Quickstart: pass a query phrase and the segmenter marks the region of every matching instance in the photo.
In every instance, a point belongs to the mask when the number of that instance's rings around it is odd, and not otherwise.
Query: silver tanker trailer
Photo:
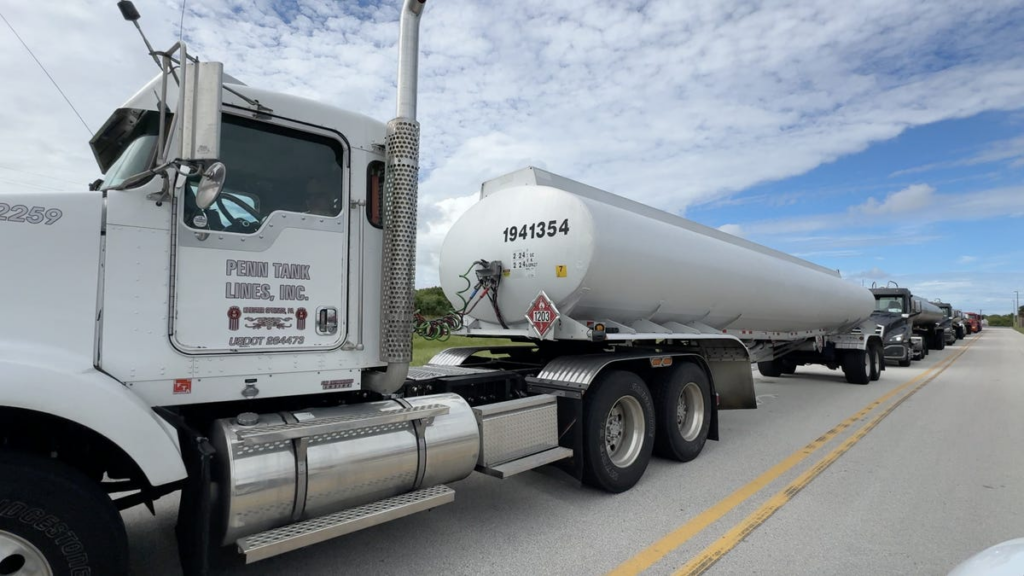
[[[822,364],[834,369],[841,367],[848,382],[862,384],[877,379],[884,368],[881,327],[871,319],[875,303],[869,290],[842,279],[835,271],[537,168],[526,168],[482,184],[481,199],[452,226],[441,250],[441,284],[450,301],[460,304],[468,287],[467,269],[497,278],[493,303],[473,307],[461,332],[470,336],[499,336],[532,341],[549,348],[587,343],[605,346],[671,346],[709,335],[734,337],[742,342],[764,376],[793,373],[799,364]],[[539,301],[552,322],[538,325],[532,316]]]

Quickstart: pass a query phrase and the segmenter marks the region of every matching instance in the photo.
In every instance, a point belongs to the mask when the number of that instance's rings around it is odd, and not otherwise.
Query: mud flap
[[[209,572],[211,548],[211,475],[213,455],[217,452],[207,438],[200,436],[190,436],[181,431],[181,442],[183,457],[188,473],[188,477],[182,489],[177,523],[175,529],[181,566],[185,576],[208,576]]]

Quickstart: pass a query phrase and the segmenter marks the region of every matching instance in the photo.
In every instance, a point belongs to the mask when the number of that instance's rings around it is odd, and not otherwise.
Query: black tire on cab
[[[912,346],[904,346],[905,352],[905,358],[898,361],[898,365],[901,367],[910,367],[913,355],[913,351]]]
[[[0,574],[37,573],[32,570],[37,566],[39,574],[49,572],[57,576],[128,574],[128,545],[122,518],[110,499],[97,484],[78,471],[56,460],[0,450],[0,537]]]
[[[682,462],[691,461],[699,455],[706,442],[710,424],[712,411],[710,385],[707,375],[701,367],[692,363],[681,363],[672,368],[673,372],[653,390],[656,427],[654,450],[657,455]]]
[[[871,369],[869,376],[870,381],[878,381],[884,368],[884,354],[881,346],[873,343],[868,346],[868,354],[872,356]]]
[[[842,368],[845,376],[848,383],[864,385],[869,383],[874,357],[865,350],[845,350],[842,359]]]
[[[628,371],[610,370],[600,375],[588,389],[584,397],[583,432],[584,469],[583,481],[589,485],[613,493],[625,492],[636,484],[648,466],[655,441],[655,415],[653,399],[647,386],[639,376]]]
[[[782,367],[778,361],[774,360],[758,362],[757,365],[759,371],[762,376],[769,377],[780,377],[783,373]]]

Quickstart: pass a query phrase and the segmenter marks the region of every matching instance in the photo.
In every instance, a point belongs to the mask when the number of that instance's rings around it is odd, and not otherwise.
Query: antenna
[[[138,22],[140,18],[140,14],[134,5],[130,0],[120,0],[117,5],[124,19],[133,23],[143,40],[151,57],[158,66],[163,72],[163,67],[160,63],[150,43],[144,34]]]
[[[92,130],[64,92],[57,83],[55,79],[50,74],[42,63],[35,55],[26,43],[17,32],[11,23],[0,12],[0,17],[7,25],[15,36],[48,78],[81,122],[88,132],[92,135],[94,134]]]

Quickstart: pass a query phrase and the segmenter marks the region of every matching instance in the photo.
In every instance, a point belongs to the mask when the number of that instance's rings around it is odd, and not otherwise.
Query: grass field
[[[513,344],[510,340],[506,339],[486,338],[472,338],[460,336],[451,336],[447,341],[434,341],[426,340],[415,334],[413,341],[413,357],[412,366],[420,366],[426,364],[434,355],[443,350],[448,348],[464,346],[495,346]]]
[[[1024,334],[1024,328],[1017,327],[1019,328],[1013,328],[1017,331],[1023,334]]]

